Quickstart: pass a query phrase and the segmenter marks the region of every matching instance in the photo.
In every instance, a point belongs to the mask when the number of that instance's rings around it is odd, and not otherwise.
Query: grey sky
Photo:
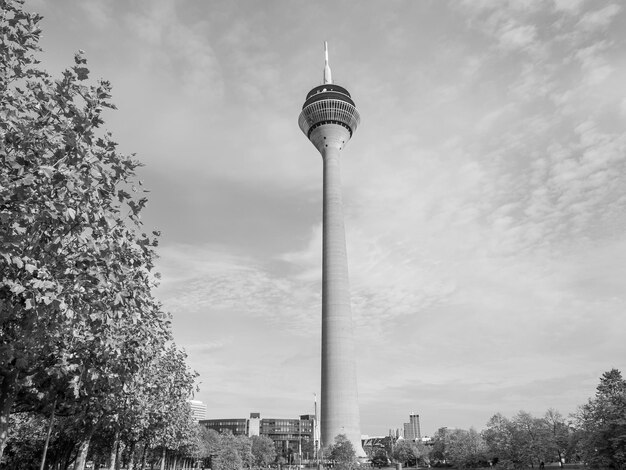
[[[510,415],[521,409],[540,415],[551,406],[566,414],[590,397],[603,370],[625,368],[626,240],[626,135],[625,60],[626,14],[620,2],[580,1],[365,1],[353,2],[160,0],[156,1],[27,0],[27,7],[44,14],[44,65],[55,74],[71,63],[74,51],[84,49],[94,76],[112,80],[117,111],[107,115],[107,124],[124,151],[135,152],[146,165],[141,175],[152,192],[144,223],[163,231],[159,265],[164,281],[156,294],[173,314],[176,341],[186,348],[202,383],[199,395],[213,417],[244,417],[252,411],[285,418],[312,411],[319,380],[321,241],[321,158],[297,127],[297,117],[307,91],[322,81],[324,39],[329,41],[334,80],[351,91],[363,123],[344,152],[343,170],[348,248],[359,359],[359,381],[363,433],[374,435],[402,425],[412,410],[420,413],[426,434],[441,426],[481,428],[495,411]]]

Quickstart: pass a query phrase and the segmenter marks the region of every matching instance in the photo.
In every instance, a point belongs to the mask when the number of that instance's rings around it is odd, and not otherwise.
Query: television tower
[[[323,161],[323,245],[322,286],[322,359],[321,382],[321,443],[324,447],[332,444],[336,435],[345,434],[353,445],[359,457],[366,457],[361,445],[360,420],[357,387],[355,353],[349,286],[341,184],[340,161],[341,152],[359,125],[360,117],[349,92],[344,88],[333,83],[328,57],[328,47],[325,41],[325,63],[323,84],[312,89],[307,95],[299,117],[299,127],[321,154]]]

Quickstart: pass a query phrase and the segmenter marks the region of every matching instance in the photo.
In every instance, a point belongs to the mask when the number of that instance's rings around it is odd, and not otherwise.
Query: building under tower
[[[340,163],[342,152],[359,125],[360,117],[349,92],[344,88],[333,83],[328,57],[328,49],[325,42],[325,63],[323,84],[312,89],[307,95],[299,117],[299,127],[321,154],[323,162],[323,225],[322,282],[322,346],[320,439],[322,447],[332,444],[336,435],[345,434],[352,443],[359,457],[366,457],[361,445],[360,422],[357,387],[355,346],[354,346],[342,197]]]

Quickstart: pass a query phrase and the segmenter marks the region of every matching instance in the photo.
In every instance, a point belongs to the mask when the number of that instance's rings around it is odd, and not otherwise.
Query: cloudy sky
[[[324,40],[329,41],[334,81],[350,89],[363,121],[343,155],[344,196],[363,433],[377,436],[402,425],[411,411],[419,412],[426,435],[443,426],[481,429],[496,411],[510,416],[522,409],[541,416],[550,406],[567,415],[592,395],[601,373],[615,366],[626,373],[626,93],[626,6],[618,2],[588,0],[432,1],[349,1],[54,0],[27,0],[26,8],[44,14],[44,65],[55,75],[71,63],[74,51],[84,49],[94,78],[110,79],[119,110],[106,115],[107,125],[125,153],[135,152],[146,165],[140,176],[152,191],[144,225],[163,231],[158,268],[164,278],[156,294],[173,315],[176,341],[187,349],[191,366],[201,374],[198,398],[208,405],[209,417],[245,417],[254,410],[266,417],[292,417],[313,411],[313,394],[319,391],[321,286],[321,158],[296,125],[306,91],[322,82]]]

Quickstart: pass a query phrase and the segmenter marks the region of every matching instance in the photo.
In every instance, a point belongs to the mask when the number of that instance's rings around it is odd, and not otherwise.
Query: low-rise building
[[[227,418],[225,419],[210,419],[200,420],[199,424],[209,429],[215,430],[220,433],[230,432],[234,435],[248,435],[248,420],[244,418]]]
[[[209,419],[201,420],[199,424],[220,433],[229,432],[235,435],[243,435],[252,436],[259,435],[269,437],[274,443],[278,454],[287,457],[301,453],[303,459],[314,459],[316,427],[315,415],[308,414],[302,415],[297,419],[289,418],[261,418],[259,413],[250,413],[250,418]]]

